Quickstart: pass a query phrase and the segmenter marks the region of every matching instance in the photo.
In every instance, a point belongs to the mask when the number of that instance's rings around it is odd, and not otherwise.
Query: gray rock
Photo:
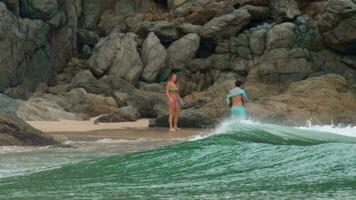
[[[165,67],[165,62],[167,53],[165,48],[164,47],[160,42],[160,40],[156,37],[154,33],[152,31],[145,40],[142,47],[141,52],[142,61],[144,66],[144,69],[142,74],[142,78],[148,82],[152,82],[156,81],[158,75],[163,67]]]
[[[251,19],[251,15],[249,13],[246,9],[241,8],[229,14],[224,15],[217,17],[214,18],[203,26],[200,31],[199,33],[202,38],[211,38],[216,40],[217,41],[234,35],[237,33],[249,23]]]
[[[165,21],[144,21],[141,26],[141,31],[145,34],[143,35],[147,35],[151,32],[154,32],[158,38],[162,41],[162,43],[175,41],[176,40],[179,38],[179,34],[175,24],[171,22]]]
[[[41,19],[45,21],[48,21],[54,18],[58,18],[60,15],[59,16],[59,11],[58,2],[55,0],[20,0],[21,4],[21,13],[22,17],[24,17],[32,19]]]
[[[225,70],[230,68],[230,59],[231,55],[229,54],[215,54],[209,58],[212,62],[212,68],[220,70]]]
[[[80,53],[80,57],[83,59],[88,59],[90,58],[92,53],[92,49],[87,45],[84,45]]]
[[[200,44],[200,38],[197,34],[193,33],[192,33],[185,36],[171,44],[167,51],[167,64],[170,69],[182,69],[186,68],[187,64],[194,58],[199,48]]]
[[[353,53],[356,51],[356,2],[351,0],[328,0],[326,6],[323,12],[319,21],[320,32],[321,31],[324,38],[324,42],[330,47],[337,50],[342,52]]]
[[[52,49],[48,47],[47,39],[46,37],[48,30],[48,26],[39,20],[33,20],[17,18],[11,12],[7,10],[5,5],[0,1],[0,58],[1,62],[0,67],[0,90],[2,91],[8,87],[15,87],[22,83],[22,88],[29,90],[33,88],[38,83],[46,81],[54,71],[58,63]]]
[[[191,61],[188,65],[187,69],[193,72],[200,71],[205,71],[210,70],[212,66],[212,62],[211,59],[205,58],[197,58],[199,59],[195,59]]]
[[[56,103],[62,107],[68,112],[74,113],[83,116],[83,118],[88,118],[98,116],[98,115],[110,113],[116,110],[118,106],[114,98],[95,94],[87,93],[85,89],[79,88],[75,88],[77,89],[73,89],[69,92],[62,93],[56,96],[52,95],[48,95],[44,97],[50,101]]]
[[[93,31],[89,31],[84,29],[82,29],[78,31],[78,37],[80,44],[84,45],[86,44],[92,46],[93,46],[98,42],[99,38],[98,34]]]
[[[188,23],[184,23],[177,26],[178,31],[182,32],[183,34],[194,33],[199,33],[200,30],[202,26],[198,25],[196,25]]]
[[[136,108],[135,108],[131,106],[125,106],[127,107],[122,107],[118,109],[112,113],[104,115],[100,117],[95,120],[95,123],[104,122],[120,122],[135,121],[139,119],[140,115]]]
[[[292,48],[296,40],[296,25],[292,23],[286,22],[287,23],[280,24],[275,26],[267,32],[266,41],[266,49],[283,48]]]
[[[27,124],[22,120],[14,116],[5,114],[0,114],[0,146],[20,145],[25,146],[39,146],[54,145],[59,143],[51,137],[34,128]]]
[[[102,15],[97,26],[97,30],[102,36],[106,36],[115,28],[120,30],[120,32],[124,32],[123,33],[127,31],[127,27],[124,16],[120,14],[115,12],[111,12],[108,10],[106,10]]]
[[[117,103],[119,107],[127,106],[127,102],[129,98],[129,95],[127,93],[119,92],[115,92],[113,96],[115,98],[116,102]]]
[[[120,77],[134,84],[138,81],[143,69],[143,66],[141,60],[137,51],[136,35],[132,33],[122,34],[116,28],[110,35],[105,38],[101,39],[95,47],[92,55],[89,61],[89,66],[91,70],[94,74],[98,76],[102,76],[105,74]]]
[[[114,6],[114,1],[112,0],[106,0],[104,4],[101,0],[84,0],[86,1],[82,1],[82,12],[81,19],[80,23],[82,27],[88,30],[95,30],[99,20],[102,14],[106,9],[115,7]]]
[[[252,17],[252,20],[263,20],[267,19],[270,15],[270,11],[268,7],[254,6],[250,5],[247,5],[243,7],[246,8]]]
[[[293,19],[298,16],[301,15],[297,2],[294,0],[270,0],[269,3],[269,7],[270,5],[272,16],[273,14],[276,18],[289,19]]]
[[[290,50],[281,48],[272,50],[265,54],[260,58],[259,62],[256,67],[257,67],[260,78],[262,81],[270,83],[283,82],[290,82],[302,80],[306,78],[312,71],[312,63],[309,62],[310,58],[309,50],[303,49],[292,49]]]
[[[261,55],[264,51],[266,47],[265,46],[266,36],[267,30],[265,29],[262,29],[255,31],[251,34],[251,38],[250,43],[251,52],[256,55]]]

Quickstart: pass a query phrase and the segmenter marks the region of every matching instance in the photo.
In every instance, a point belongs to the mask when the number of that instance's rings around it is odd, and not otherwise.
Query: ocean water
[[[67,142],[77,148],[25,147],[0,147],[0,199],[52,200],[73,199],[225,199],[356,199],[356,127],[314,126],[310,125],[303,127],[287,127],[248,121],[240,123],[226,121],[206,135],[198,136],[180,141],[139,140],[135,141],[105,139],[93,142]]]

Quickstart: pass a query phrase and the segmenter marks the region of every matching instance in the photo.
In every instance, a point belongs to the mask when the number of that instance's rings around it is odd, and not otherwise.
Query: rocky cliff
[[[225,96],[230,80],[241,80],[250,97],[250,102],[247,106],[249,114],[252,118],[275,123],[300,124],[308,120],[318,123],[356,123],[356,0],[350,0],[126,0],[0,0],[0,90],[4,95],[4,102],[13,97],[21,105],[3,111],[15,113],[24,119],[55,120],[59,118],[80,119],[106,114],[101,121],[132,120],[142,117],[158,118],[153,125],[165,125],[166,109],[164,85],[171,71],[178,72],[181,91],[186,103],[182,112],[182,125],[193,127],[214,124],[226,114]]]

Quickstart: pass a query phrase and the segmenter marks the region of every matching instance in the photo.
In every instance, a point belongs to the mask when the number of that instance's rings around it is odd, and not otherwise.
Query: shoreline
[[[66,120],[52,121],[26,121],[29,125],[53,137],[60,142],[71,141],[94,141],[103,139],[124,140],[138,140],[142,139],[147,140],[179,140],[191,138],[195,136],[207,134],[210,131],[202,129],[194,129],[188,128],[178,132],[169,132],[167,128],[149,128],[149,119],[141,119],[134,122],[103,123],[95,124],[95,118],[85,121]]]

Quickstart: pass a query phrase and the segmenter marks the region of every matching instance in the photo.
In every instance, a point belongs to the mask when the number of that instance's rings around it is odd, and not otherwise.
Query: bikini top
[[[178,91],[178,89],[176,87],[172,86],[171,86],[169,90],[169,91],[173,93],[177,93]]]
[[[231,98],[235,96],[242,96],[244,101],[247,101],[247,97],[246,92],[242,89],[238,87],[236,87],[232,89],[228,92],[226,100],[228,105],[232,104],[231,103]]]

